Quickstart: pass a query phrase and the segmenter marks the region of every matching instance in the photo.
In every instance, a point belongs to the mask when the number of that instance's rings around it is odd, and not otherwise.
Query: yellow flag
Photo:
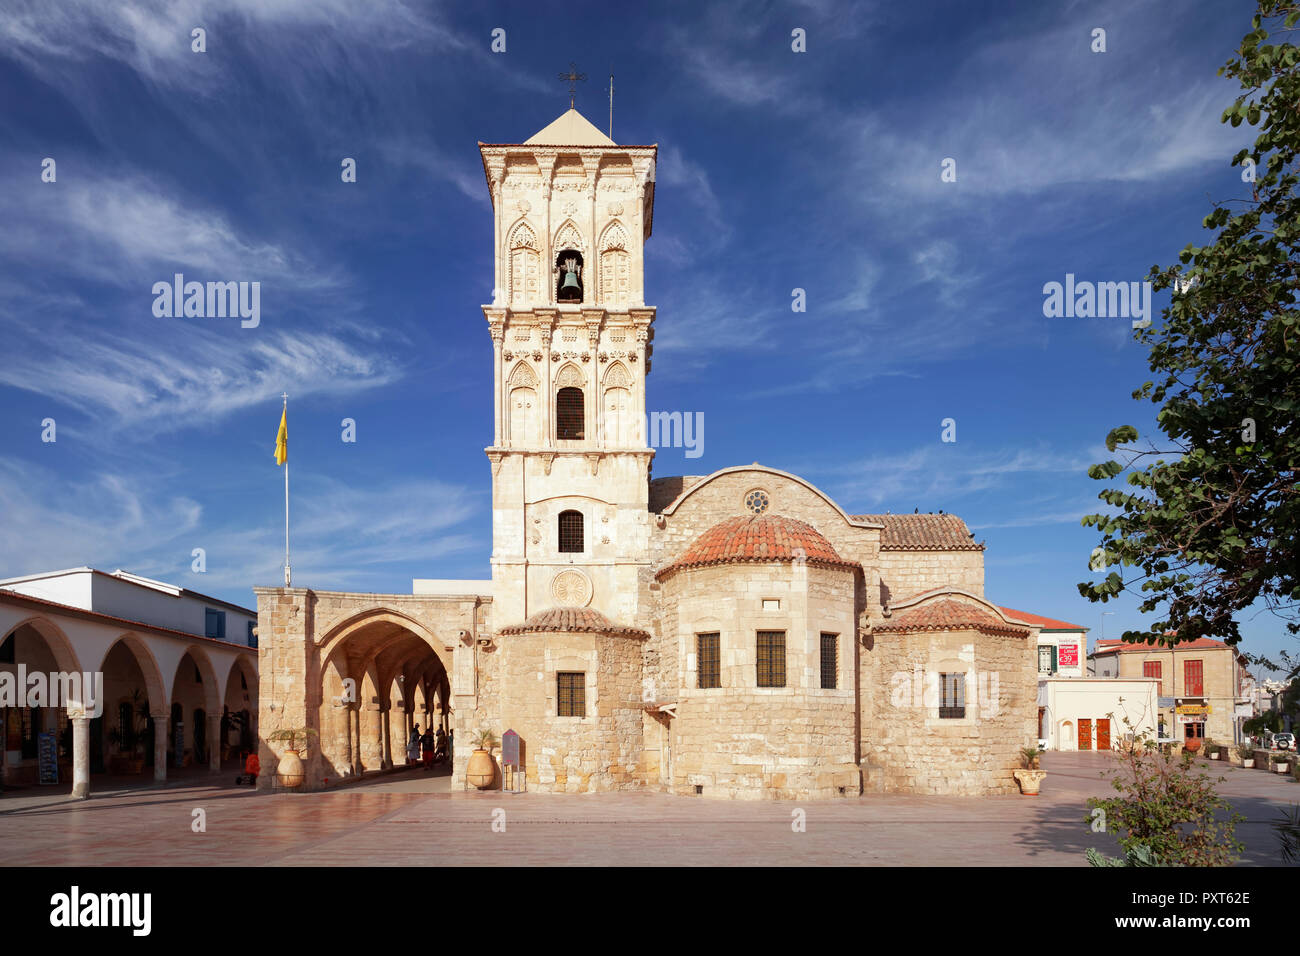
[[[282,417],[277,435],[275,453],[275,459],[278,465],[283,465],[287,460],[287,407],[282,412]]]

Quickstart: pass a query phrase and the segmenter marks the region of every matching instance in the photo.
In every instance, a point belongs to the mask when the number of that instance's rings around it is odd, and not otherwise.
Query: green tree
[[[1284,618],[1291,633],[1300,632],[1300,503],[1295,474],[1300,456],[1300,370],[1300,314],[1296,307],[1300,286],[1300,168],[1300,48],[1289,42],[1266,42],[1293,37],[1300,18],[1300,1],[1259,0],[1258,11],[1237,53],[1218,72],[1239,82],[1243,92],[1223,114],[1223,122],[1259,128],[1252,148],[1241,150],[1231,161],[1241,169],[1244,198],[1214,203],[1202,225],[1215,233],[1211,243],[1184,247],[1176,266],[1151,268],[1153,290],[1175,289],[1160,322],[1138,332],[1137,340],[1150,347],[1149,366],[1155,376],[1132,393],[1161,407],[1156,418],[1165,448],[1138,449],[1138,429],[1126,425],[1110,431],[1105,444],[1112,453],[1122,445],[1129,459],[1092,465],[1089,476],[1109,483],[1123,474],[1128,487],[1110,486],[1098,496],[1114,510],[1082,519],[1103,534],[1090,565],[1095,572],[1116,566],[1103,580],[1079,584],[1081,595],[1103,603],[1127,591],[1142,596],[1141,612],[1161,612],[1148,631],[1125,631],[1125,640],[1169,643],[1214,636],[1234,645],[1240,640],[1236,615],[1251,606],[1263,606]],[[1283,653],[1284,666],[1295,674],[1297,661]]]

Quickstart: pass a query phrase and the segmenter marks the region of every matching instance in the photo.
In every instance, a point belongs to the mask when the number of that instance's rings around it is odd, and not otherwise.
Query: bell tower
[[[644,304],[644,244],[651,234],[657,145],[618,146],[573,108],[521,144],[479,144],[494,214],[494,285],[491,304],[482,306],[493,345],[494,435],[487,452],[493,472],[493,623],[499,628],[551,607],[590,607],[619,622],[638,619],[638,570],[648,564],[648,474],[653,453],[645,437],[645,377],[649,373],[655,309]]]

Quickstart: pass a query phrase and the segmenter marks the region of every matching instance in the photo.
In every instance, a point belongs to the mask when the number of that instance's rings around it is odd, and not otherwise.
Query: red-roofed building
[[[1038,672],[1041,676],[1081,677],[1085,675],[1088,628],[1083,626],[1048,617],[1003,607],[1002,611],[1009,617],[1026,623],[1038,628]]]
[[[1169,645],[1132,644],[1117,640],[1100,641],[1088,660],[1097,677],[1124,678],[1143,677],[1154,678],[1159,682],[1158,719],[1162,734],[1197,749],[1206,738],[1220,744],[1234,744],[1242,740],[1241,724],[1252,715],[1253,709],[1246,685],[1249,679],[1245,657],[1225,643],[1207,638],[1198,638],[1192,641]]]

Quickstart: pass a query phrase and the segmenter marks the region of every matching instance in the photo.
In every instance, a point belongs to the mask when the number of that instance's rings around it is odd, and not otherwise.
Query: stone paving
[[[576,795],[477,793],[452,788],[446,772],[404,771],[327,793],[260,793],[221,781],[99,794],[89,801],[7,792],[0,799],[0,863],[7,865],[429,865],[520,864],[625,865],[1084,865],[1088,846],[1115,853],[1113,838],[1089,831],[1086,798],[1111,792],[1100,774],[1111,758],[1104,754],[1048,754],[1043,764],[1049,773],[1041,796],[988,798],[872,796],[844,800],[735,802],[643,793]],[[1226,778],[1220,790],[1248,820],[1237,831],[1247,846],[1244,864],[1280,865],[1271,823],[1283,808],[1300,800],[1300,784],[1268,772],[1204,764]],[[206,832],[193,833],[194,809],[206,811]],[[793,832],[794,810],[806,811],[806,832]],[[505,833],[492,831],[493,814],[504,809]]]

